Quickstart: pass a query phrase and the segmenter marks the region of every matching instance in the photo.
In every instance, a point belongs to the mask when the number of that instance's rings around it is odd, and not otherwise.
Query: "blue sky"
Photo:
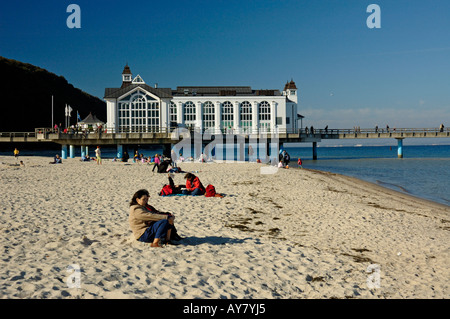
[[[250,86],[255,89],[283,89],[285,82],[294,79],[300,91],[300,113],[305,116],[304,125],[321,128],[327,125],[331,128],[372,127],[433,127],[450,124],[450,0],[380,0],[237,1],[233,0],[221,1],[114,1],[44,0],[40,1],[3,1],[0,5],[0,56],[36,65],[66,78],[71,84],[102,99],[105,87],[120,87],[123,67],[128,63],[134,75],[140,74],[148,84],[158,83],[159,87],[233,85]],[[73,2],[81,7],[81,29],[69,29],[65,23],[69,15],[65,10]],[[369,29],[366,24],[368,4],[380,5],[381,13],[381,29]]]

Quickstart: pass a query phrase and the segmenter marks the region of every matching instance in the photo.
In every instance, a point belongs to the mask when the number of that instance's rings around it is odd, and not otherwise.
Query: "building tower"
[[[295,103],[298,103],[298,90],[294,81],[291,78],[291,81],[286,83],[284,88],[283,95],[284,95],[288,98],[287,99]]]
[[[122,73],[122,83],[121,88],[123,88],[129,86],[132,82],[132,74],[130,69],[127,63]]]

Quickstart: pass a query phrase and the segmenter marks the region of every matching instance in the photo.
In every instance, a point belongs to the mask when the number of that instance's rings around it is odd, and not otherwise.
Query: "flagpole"
[[[53,112],[53,94],[52,96],[52,115],[51,113],[52,119],[51,127],[53,130],[53,124],[54,126],[53,121],[54,123]]]

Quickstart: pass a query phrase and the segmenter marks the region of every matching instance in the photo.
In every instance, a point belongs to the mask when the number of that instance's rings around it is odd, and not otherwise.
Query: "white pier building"
[[[160,132],[177,127],[183,127],[195,129],[203,132],[207,130],[212,133],[255,134],[266,132],[277,132],[296,131],[300,128],[297,120],[301,117],[298,113],[298,90],[294,81],[287,82],[282,92],[276,89],[255,90],[248,86],[184,86],[173,89],[147,85],[140,75],[133,77],[128,64],[122,72],[122,85],[118,88],[106,88],[104,98],[107,104],[107,121],[106,128],[108,133],[129,132]]]

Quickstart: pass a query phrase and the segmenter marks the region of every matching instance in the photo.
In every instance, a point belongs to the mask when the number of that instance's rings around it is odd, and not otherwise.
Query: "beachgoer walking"
[[[122,158],[122,162],[128,162],[129,156],[129,155],[126,150],[123,154]]]
[[[304,168],[302,166],[302,162],[301,158],[298,158],[298,167],[300,168]]]
[[[101,153],[100,146],[97,146],[97,149],[95,150],[97,165],[101,165],[102,164]]]
[[[171,236],[171,232],[174,227],[174,215],[160,214],[151,210],[151,206],[148,205],[149,193],[146,189],[141,189],[134,194],[130,202],[129,221],[130,227],[136,240],[143,242],[151,243],[150,247],[161,247],[162,240],[165,240],[166,244],[173,244],[170,240]]]

